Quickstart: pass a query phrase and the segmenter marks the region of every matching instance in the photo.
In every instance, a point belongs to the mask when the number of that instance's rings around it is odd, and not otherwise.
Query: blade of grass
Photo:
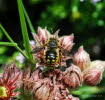
[[[11,43],[15,43],[14,42],[12,39],[3,27],[1,23],[0,26],[0,27],[3,32]]]
[[[24,3],[22,3],[24,14],[26,18],[27,22],[32,33],[36,33],[32,23],[26,10],[23,4]]]
[[[9,35],[2,25],[3,24],[0,24],[0,28],[1,30],[6,36],[11,43],[15,44],[15,43]],[[29,59],[27,55],[18,47],[18,45],[17,45],[13,47],[15,47],[26,59]]]
[[[5,42],[0,42],[0,45],[7,46],[16,46],[17,44],[17,43]]]
[[[31,53],[30,52],[32,51],[29,43],[29,39],[28,32],[27,28],[24,14],[23,10],[22,1],[21,0],[17,0],[19,13],[20,20],[22,33],[23,37],[23,39],[25,47],[25,48],[26,53],[31,61],[33,58]]]

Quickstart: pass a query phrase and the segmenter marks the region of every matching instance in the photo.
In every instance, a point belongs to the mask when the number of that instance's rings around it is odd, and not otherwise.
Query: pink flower
[[[35,85],[33,89],[34,97],[36,100],[80,100],[75,98],[74,97],[69,95],[69,91],[63,86],[64,85],[59,82],[58,83],[54,77],[53,80],[47,77],[47,78],[42,79],[44,80],[39,80],[39,81],[35,83]]]
[[[90,69],[89,69],[85,71],[83,76],[84,80],[84,82],[86,85],[93,86],[99,83],[100,83],[101,79],[102,79],[102,75],[105,68],[105,62],[103,61],[95,60],[97,61],[93,61],[90,66]]]
[[[24,71],[23,78],[23,82],[25,91],[26,90],[32,90],[36,82],[40,80],[41,78],[42,80],[42,73],[39,71],[41,71],[40,67],[38,68],[31,74],[31,71],[30,66],[25,73]]]
[[[72,34],[68,36],[64,36],[60,38],[58,39],[60,39],[60,43],[62,48],[67,51],[70,51],[72,48],[74,44],[73,42],[74,36],[73,34]]]
[[[25,58],[20,52],[19,54],[16,58],[16,60],[20,62],[21,64],[24,63],[25,59]]]
[[[90,63],[90,57],[88,53],[83,49],[83,46],[80,46],[79,50],[78,48],[78,51],[74,56],[73,60],[75,65],[77,65],[81,70],[82,71],[88,67],[89,67]]]
[[[84,77],[84,82],[86,85],[93,86],[97,84],[101,81],[102,77],[102,72],[100,70],[96,69],[91,69],[89,70],[84,74],[83,79]]]
[[[67,86],[68,87],[71,89],[75,89],[79,87],[80,85],[81,87],[82,81],[82,77],[83,79],[82,73],[78,66],[72,64],[69,68],[68,67],[64,73],[64,75],[63,79],[65,83]]]
[[[90,65],[90,68],[96,68],[102,71],[102,73],[105,69],[105,61],[97,60],[93,61],[92,61]]]
[[[37,43],[37,44],[41,44],[41,45],[45,43],[49,38],[50,37],[50,33],[45,29],[43,29],[40,27],[38,27],[38,35],[37,35],[33,33],[33,35]]]
[[[34,88],[34,93],[35,91],[34,95],[35,99],[38,100],[48,100],[50,92],[51,92],[51,89],[52,85],[50,79],[46,78],[45,79],[44,78],[42,82],[41,80],[38,82],[37,82]],[[41,81],[41,85],[40,84]],[[39,83],[39,87],[38,85]],[[36,87],[37,87],[37,88],[36,89]]]
[[[1,78],[0,76],[0,99],[11,100],[11,98],[19,94],[17,93],[19,92],[15,93],[14,94],[14,90],[18,88],[16,87],[19,87],[22,82],[22,73],[19,69],[18,66],[17,68],[15,64],[13,64],[8,67],[6,66],[4,70],[4,72],[2,76]]]
[[[50,71],[42,72],[41,73],[39,69],[38,69],[31,74],[33,75],[29,75],[30,72],[28,68],[27,72],[25,72],[24,77],[24,86],[28,88],[26,88],[24,89],[30,90],[31,90],[31,91],[33,94],[33,98],[35,98],[37,100],[80,100],[76,98],[71,95],[69,95],[69,92],[65,85],[63,84],[62,79],[63,76],[61,71],[58,69]],[[42,76],[44,77],[39,77]]]

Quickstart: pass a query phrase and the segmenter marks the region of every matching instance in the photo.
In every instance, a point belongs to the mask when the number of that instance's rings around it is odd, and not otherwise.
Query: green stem
[[[18,44],[16,43],[5,42],[0,42],[0,45],[7,46],[16,46]]]
[[[2,31],[6,36],[11,43],[11,44],[8,42],[8,43],[5,42],[6,43],[2,42],[1,43],[2,46],[3,44],[7,46],[10,46],[6,44],[8,44],[9,43],[10,45],[15,45],[14,46],[26,59],[30,59],[28,57],[18,46],[12,39],[7,32],[2,25],[1,23],[0,26],[0,27]]]
[[[15,43],[14,42],[7,32],[6,31],[2,25],[1,23],[0,26],[0,27],[3,32],[11,43]]]
[[[30,52],[32,51],[30,46],[28,33],[25,19],[24,12],[23,11],[22,0],[17,0],[19,13],[20,19],[21,27],[23,38],[25,49],[26,53],[31,61],[33,58],[32,54]]]
[[[25,58],[29,60],[28,56],[17,46],[14,47],[25,57]]]
[[[30,29],[32,31],[30,32],[36,33],[33,26],[28,14],[23,4],[22,2],[22,4],[24,13],[27,21]]]

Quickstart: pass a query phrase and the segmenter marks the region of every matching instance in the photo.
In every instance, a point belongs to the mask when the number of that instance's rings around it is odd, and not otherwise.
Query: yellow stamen
[[[4,86],[0,86],[0,98],[7,97],[6,88]]]

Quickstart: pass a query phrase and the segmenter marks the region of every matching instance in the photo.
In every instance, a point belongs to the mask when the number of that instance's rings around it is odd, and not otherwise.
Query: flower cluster
[[[37,61],[37,66],[34,71],[32,71],[30,66],[26,71],[22,71],[14,64],[10,65],[9,67],[5,67],[4,72],[3,74],[0,74],[0,100],[11,100],[11,97],[15,96],[18,94],[13,91],[20,86],[20,85],[24,87],[24,90],[26,90],[30,91],[33,95],[33,99],[38,100],[79,100],[79,98],[75,97],[73,97],[69,90],[72,90],[77,89],[84,84],[91,86],[97,85],[101,81],[103,72],[104,72],[105,68],[105,61],[96,60],[91,62],[90,55],[84,50],[83,46],[80,46],[78,50],[75,54],[71,56],[71,51],[73,47],[74,43],[73,44],[74,35],[72,34],[68,36],[64,36],[60,37],[58,36],[59,30],[54,33],[56,34],[52,35],[45,29],[43,29],[39,27],[38,30],[38,35],[33,34],[34,37],[36,41],[31,44],[30,44],[33,49],[33,57],[37,58],[38,62]],[[72,59],[72,61],[71,65],[67,68],[66,67],[66,60],[68,59]],[[62,71],[62,66],[65,66],[65,71]],[[50,40],[55,38],[55,42],[50,41]],[[48,44],[49,40],[51,43]],[[55,66],[49,66],[51,65],[49,64],[53,65]],[[50,53],[48,52],[46,51],[50,51]],[[21,60],[20,57],[19,60]]]
[[[68,36],[59,37],[58,34],[59,31],[58,31],[54,33],[56,34],[52,35],[45,29],[43,29],[39,27],[38,30],[38,35],[33,34],[33,35],[36,40],[36,45],[31,47],[35,50],[33,57],[34,56],[40,61],[36,64],[38,65],[37,71],[36,69],[31,75],[30,73],[30,69],[27,70],[26,73],[28,72],[29,73],[24,75],[25,78],[22,80],[24,80],[23,84],[24,82],[25,89],[32,91],[33,95],[33,97],[37,100],[79,100],[79,98],[76,98],[71,95],[68,90],[69,89],[78,89],[83,83],[90,86],[93,86],[97,84],[101,81],[103,72],[105,68],[105,62],[103,61],[98,60],[94,61],[91,61],[90,56],[84,49],[83,46],[80,46],[78,50],[75,54],[75,55],[71,57],[71,55],[70,51],[72,50],[74,43],[73,44],[74,35],[72,34]],[[62,52],[61,63],[61,65],[57,62],[55,62],[59,64],[55,66],[58,68],[58,66],[62,67],[62,66],[66,66],[66,62],[64,62],[68,59],[72,59],[73,61],[71,65],[64,71],[61,71],[59,67],[59,69],[53,68],[55,69],[50,69],[46,71],[45,72],[41,65],[47,67],[47,65],[45,65],[42,58],[45,54],[45,48],[39,49],[38,46],[41,46],[50,40],[52,37],[57,39],[59,42],[60,48]]]
[[[37,100],[78,100],[80,99],[76,98],[69,94],[69,92],[65,84],[67,82],[64,82],[63,76],[63,72],[62,72],[58,69],[54,70],[50,70],[46,72],[43,72],[40,68],[36,68],[38,69],[36,70],[31,74],[30,73],[30,69],[29,69],[25,72],[23,82],[24,80],[24,86],[25,84],[24,88],[27,90],[28,90],[32,91],[33,95],[33,97]]]

